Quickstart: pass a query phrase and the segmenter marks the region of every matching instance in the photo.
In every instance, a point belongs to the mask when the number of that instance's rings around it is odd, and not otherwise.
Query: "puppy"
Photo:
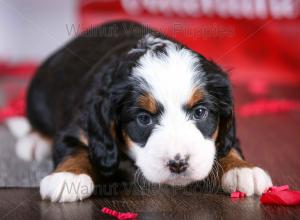
[[[213,170],[214,165],[219,164],[218,177],[222,188],[226,193],[238,190],[245,192],[249,196],[254,194],[259,195],[273,183],[265,171],[245,161],[242,154],[236,134],[234,110],[230,83],[226,74],[218,65],[189,48],[155,31],[137,23],[122,21],[96,27],[80,35],[56,52],[40,66],[29,87],[27,101],[27,114],[33,129],[39,133],[39,137],[49,137],[52,141],[55,170],[40,182],[40,192],[43,199],[48,199],[54,202],[72,202],[89,197],[93,192],[95,184],[100,180],[114,176],[120,168],[120,162],[126,160],[132,161],[148,182],[175,186],[184,186],[206,179]],[[67,191],[66,184],[86,188],[75,192]]]

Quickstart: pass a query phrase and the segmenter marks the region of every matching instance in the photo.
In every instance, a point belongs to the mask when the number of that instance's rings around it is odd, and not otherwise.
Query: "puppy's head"
[[[138,47],[128,52],[129,61],[126,68],[127,72],[126,85],[122,91],[123,95],[118,101],[115,118],[113,135],[118,143],[126,143],[122,150],[132,158],[147,180],[151,182],[173,185],[186,185],[192,182],[202,180],[208,176],[213,166],[219,148],[228,132],[229,124],[232,114],[232,101],[229,83],[226,76],[220,68],[200,55],[171,41],[148,35],[139,43]]]

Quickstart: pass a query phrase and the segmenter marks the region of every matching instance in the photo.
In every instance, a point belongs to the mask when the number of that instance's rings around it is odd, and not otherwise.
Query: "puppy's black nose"
[[[184,172],[188,167],[188,157],[187,157],[184,159],[180,159],[180,156],[176,155],[174,160],[169,160],[169,162],[167,164],[169,168],[172,173],[176,173],[178,174]]]

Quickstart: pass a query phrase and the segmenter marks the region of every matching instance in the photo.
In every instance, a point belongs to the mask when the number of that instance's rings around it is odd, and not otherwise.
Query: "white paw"
[[[94,184],[90,176],[83,174],[78,175],[68,172],[58,172],[49,175],[43,178],[40,184],[40,192],[42,199],[48,199],[54,202],[72,202],[84,199],[92,195],[94,188]]]
[[[31,128],[31,126],[27,118],[25,117],[21,117],[17,116],[15,117],[11,117],[7,119],[6,120],[5,122],[10,131],[14,137],[19,138],[23,137],[30,132]]]
[[[23,137],[21,137],[18,141],[17,139],[16,148],[16,153],[18,157],[26,161],[30,161],[34,160],[41,161],[44,159],[49,158],[51,155],[51,143],[49,140],[45,139],[42,137],[36,132],[32,132]]]
[[[261,195],[265,190],[271,186],[272,186],[272,181],[270,177],[265,171],[260,168],[256,167],[252,168],[235,168],[228,171],[223,175],[222,180],[222,188],[224,192],[226,192],[230,193],[236,191],[240,191],[246,193],[247,196],[250,196],[254,194],[259,195]]]

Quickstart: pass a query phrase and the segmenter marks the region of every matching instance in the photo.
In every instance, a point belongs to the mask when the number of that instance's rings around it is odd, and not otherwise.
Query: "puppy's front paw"
[[[73,202],[78,200],[82,200],[92,195],[94,188],[94,184],[90,176],[83,174],[78,175],[68,172],[58,172],[49,175],[43,178],[40,184],[40,194],[43,199],[49,199],[53,202]]]
[[[239,191],[246,193],[247,196],[250,196],[254,194],[259,195],[261,195],[268,187],[272,186],[272,182],[270,177],[265,171],[260,168],[256,167],[252,168],[237,168],[231,169],[224,174],[222,178],[222,187],[224,192],[226,192],[230,193],[238,190]]]

